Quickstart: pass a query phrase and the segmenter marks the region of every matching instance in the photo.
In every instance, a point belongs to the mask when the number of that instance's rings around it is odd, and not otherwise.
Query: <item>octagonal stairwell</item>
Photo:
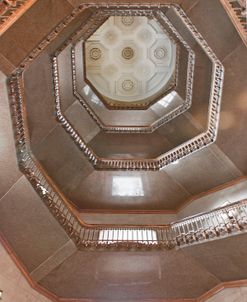
[[[95,171],[92,166],[74,145],[61,127],[57,126],[54,115],[54,106],[51,81],[52,73],[49,56],[54,49],[48,47],[32,65],[25,75],[27,82],[26,101],[34,104],[28,107],[28,115],[32,150],[46,171],[74,207],[82,210],[89,209],[95,212],[120,210],[129,211],[143,211],[147,213],[170,210],[176,211],[180,205],[193,196],[244,175],[246,171],[245,130],[246,108],[245,104],[246,86],[245,79],[246,65],[241,63],[246,59],[246,50],[224,11],[218,1],[184,1],[182,5],[189,9],[188,14],[225,66],[225,87],[223,92],[222,113],[218,139],[216,144],[174,164],[159,172],[133,172]],[[1,154],[1,172],[0,230],[11,246],[33,279],[45,288],[63,298],[102,299],[114,301],[120,297],[124,300],[196,298],[223,281],[246,279],[245,250],[246,234],[228,237],[221,240],[214,240],[172,251],[99,251],[77,250],[74,244],[53,215],[48,210],[29,183],[17,169],[5,82],[6,78],[2,77],[1,86],[4,90],[1,107],[1,122],[4,126],[1,132],[4,142]],[[120,179],[124,176],[141,178],[144,190],[143,196],[114,196],[112,189],[114,177]],[[0,51],[14,66],[27,54],[28,48],[20,50],[20,46],[13,52],[6,51],[18,24],[25,28],[27,24],[36,14],[21,18],[0,40],[4,42],[5,48]],[[66,107],[67,113],[73,115],[75,121],[82,117],[85,123],[80,131],[85,131],[88,142],[98,135],[98,129],[85,111],[81,117],[76,116],[78,103],[68,97]],[[203,123],[200,109],[193,108],[181,118],[189,124],[183,130],[185,134],[200,130]],[[164,128],[157,134],[161,137],[165,132],[170,145],[180,141],[179,137],[172,135],[182,121],[178,120],[169,131]],[[204,93],[204,77],[199,76],[195,92],[197,96]],[[64,0],[64,5],[60,3],[59,11],[73,9],[68,2]],[[200,17],[205,10],[210,12],[210,24]],[[199,62],[195,71],[197,75],[207,74]],[[30,45],[37,44],[41,36],[37,36]],[[65,33],[68,37],[76,22]],[[64,78],[70,71],[64,67]],[[202,58],[200,50],[195,49],[199,58]],[[44,2],[38,2],[31,12]],[[198,276],[202,276],[201,281],[198,287]],[[53,0],[49,5],[57,6]],[[21,33],[16,43],[21,40]],[[234,96],[235,104],[231,103]],[[48,147],[51,152],[48,157]],[[193,112],[194,120],[190,117]],[[219,19],[224,21],[218,24]],[[85,18],[90,12],[85,13]],[[47,103],[44,107],[44,99]],[[211,25],[214,31],[210,30]]]
[[[45,88],[51,79],[51,67],[49,67],[49,57],[44,53],[40,58],[36,59],[25,73],[25,80],[27,84],[26,96],[32,148],[35,155],[56,184],[68,198],[72,202],[80,209],[93,209],[114,210],[113,206],[123,210],[173,210],[179,207],[183,200],[189,198],[194,195],[231,180],[243,174],[233,163],[232,159],[226,157],[216,146],[205,149],[197,154],[191,156],[191,160],[185,159],[173,166],[169,166],[161,172],[154,173],[150,172],[145,173],[133,172],[98,172],[94,170],[63,130],[59,127],[55,127],[47,136],[37,144],[35,134],[40,128],[43,132],[46,119],[50,116],[51,125],[54,121],[54,103],[50,98],[44,97],[48,102],[44,108],[49,108],[49,115],[45,114],[41,121],[40,111],[36,101],[38,96],[42,95],[42,91],[50,91]],[[153,134],[146,136],[119,135],[115,135],[115,144],[113,134],[99,134],[99,129],[87,114],[74,99],[69,97],[72,89],[70,81],[66,81],[66,75],[72,75],[67,61],[63,61],[61,73],[62,81],[66,89],[64,90],[65,100],[64,108],[68,117],[70,117],[80,133],[85,136],[91,146],[104,156],[112,153],[119,158],[131,147],[129,156],[150,156],[150,152],[158,152],[154,145],[149,144],[151,135],[157,147],[173,146],[182,142],[200,131],[205,121],[199,119],[204,102],[197,104],[198,112],[194,111],[194,104],[189,113],[177,118],[169,127],[161,127]],[[113,178],[123,175],[130,177],[139,177],[143,183],[144,193],[139,196],[125,197],[126,202],[122,203],[122,197],[112,196],[112,188]],[[205,100],[205,75],[209,81],[210,69],[200,68],[203,63],[207,66],[208,60],[199,48],[196,48],[197,61],[195,69],[196,82],[193,93],[196,100]],[[186,167],[186,176],[178,167],[182,165]],[[29,87],[37,89],[37,96],[30,92]],[[166,185],[158,185],[157,179],[162,179]],[[178,126],[184,122],[188,124],[182,128]],[[161,141],[161,137],[166,137],[166,141]],[[149,202],[151,195],[155,201]],[[102,184],[95,188],[94,183]],[[39,115],[39,119],[35,117],[35,112]],[[126,141],[123,147],[123,137]],[[190,117],[192,112],[195,118]],[[101,201],[96,197],[100,195]],[[84,113],[79,115],[79,110]],[[47,76],[41,76],[46,72]],[[195,170],[193,164],[198,167]],[[38,87],[34,83],[39,83]],[[109,141],[106,145],[107,138]]]

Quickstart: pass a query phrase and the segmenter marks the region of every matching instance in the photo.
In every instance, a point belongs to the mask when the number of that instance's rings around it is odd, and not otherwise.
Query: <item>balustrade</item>
[[[38,0],[1,0],[0,3],[0,34],[3,34],[4,31],[8,29],[15,20],[33,4],[33,3]]]
[[[171,249],[231,235],[246,231],[247,227],[247,200],[240,201],[230,205],[205,213],[193,216],[180,221],[163,226],[110,226],[92,226],[84,224],[75,214],[69,205],[33,157],[29,145],[29,141],[28,128],[26,124],[25,114],[25,100],[23,96],[23,84],[22,73],[25,68],[56,35],[53,32],[36,48],[9,79],[9,90],[13,121],[15,132],[16,144],[19,164],[21,169],[46,205],[68,234],[74,241],[78,248],[93,247],[109,247],[113,246],[122,247],[143,247],[147,248],[156,247]],[[212,128],[208,129],[213,132],[207,136],[202,135],[195,140],[180,146],[167,155],[165,159],[158,159],[157,163],[150,161],[123,162],[116,160],[106,160],[108,164],[112,167],[122,168],[122,165],[129,169],[141,168],[144,166],[148,169],[152,169],[159,168],[164,160],[168,163],[172,162],[191,153],[198,148],[198,144],[204,146],[208,144],[207,139],[211,140],[215,130],[215,124],[217,124],[217,113],[215,108],[213,108],[211,124]],[[217,59],[188,20],[184,19],[188,27],[195,33],[197,38],[202,45],[206,47],[206,51],[212,56],[216,65],[213,72],[213,80],[212,107],[219,102],[220,95],[219,88],[221,87],[223,78],[223,68],[217,60]],[[98,160],[86,146],[65,118],[60,114],[58,117],[66,129],[80,146],[91,161],[95,163]],[[56,105],[59,113],[60,108],[58,100],[59,96],[59,91],[56,66],[57,66],[56,57],[54,57],[54,68],[55,85],[54,89],[56,101]],[[63,29],[69,21],[73,19],[74,15],[62,22],[61,26],[55,29],[56,33]],[[183,17],[183,13],[179,10],[176,12]],[[104,160],[100,159],[100,164],[105,164]]]
[[[246,46],[247,46],[247,4],[246,0],[221,0],[221,2],[226,11],[231,19],[235,27]]]

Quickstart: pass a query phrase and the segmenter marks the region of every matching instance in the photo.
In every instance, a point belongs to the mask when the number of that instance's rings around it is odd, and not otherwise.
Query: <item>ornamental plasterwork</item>
[[[81,42],[75,42],[75,46],[72,48],[71,52],[73,75],[73,87],[75,96],[93,119],[103,131],[107,132],[138,133],[150,133],[154,131],[159,127],[173,119],[190,108],[192,101],[193,78],[195,54],[185,41],[174,28],[171,30],[170,25],[166,23],[166,27],[173,32],[168,34],[163,24],[162,29],[170,39],[175,43],[174,37],[176,38],[177,50],[177,57],[175,77],[175,88],[172,80],[169,84],[166,91],[161,97],[156,99],[157,104],[166,104],[160,112],[161,116],[160,118],[148,125],[136,126],[132,125],[130,126],[126,126],[119,124],[113,125],[101,118],[102,111],[106,112],[107,108],[101,103],[101,99],[93,92],[89,84],[82,88],[81,69],[84,69],[81,65]],[[179,67],[180,54],[178,50],[184,47],[188,55],[187,65],[187,76],[185,91],[179,102],[178,99],[179,97],[172,100],[172,104],[176,104],[176,107],[167,105],[167,98],[171,100],[171,91],[176,88],[176,82],[182,80],[179,78],[186,76],[180,74]],[[90,19],[87,24],[87,31],[95,32],[95,24],[93,17],[91,23]],[[152,11],[145,10],[145,14],[150,18],[156,19]],[[120,109],[116,102],[110,105],[114,106],[110,109]],[[133,107],[127,108],[128,104],[126,102],[124,109],[134,109]],[[160,50],[158,47],[157,51],[160,56]],[[99,20],[97,16],[95,16],[95,20]],[[144,109],[142,102],[141,109]],[[99,106],[94,106],[96,102]]]
[[[159,170],[171,163],[191,154],[200,149],[204,148],[215,141],[216,137],[218,122],[218,117],[219,111],[216,109],[219,105],[221,94],[223,78],[223,67],[213,52],[209,47],[206,42],[197,31],[183,12],[179,7],[174,5],[172,6],[179,18],[181,18],[185,25],[195,38],[197,42],[205,52],[207,56],[211,59],[213,67],[212,76],[212,91],[209,103],[209,121],[207,130],[186,142],[163,154],[156,158],[150,159],[125,159],[101,158],[90,148],[86,145],[84,140],[73,127],[69,120],[65,117],[61,110],[61,102],[59,88],[59,82],[57,58],[55,56],[53,60],[54,74],[54,81],[56,100],[57,115],[58,119],[74,141],[93,164],[96,169],[101,169],[105,170],[109,169],[114,170]],[[105,9],[105,11],[118,16],[128,14],[130,15],[136,13],[131,11]],[[155,14],[165,22],[168,22],[173,29],[173,26],[163,12],[156,10]],[[143,13],[145,15],[149,13],[146,9]],[[142,11],[138,10],[138,15],[141,15]],[[181,35],[177,33],[176,35],[178,39]],[[100,12],[104,15],[104,9]]]
[[[17,20],[26,10],[34,4],[37,0],[0,0],[0,33],[3,34],[3,32],[7,30],[11,24]]]
[[[223,79],[223,67],[213,52],[184,13],[178,6],[170,5],[165,7],[173,9],[176,15],[181,19],[183,23],[191,33],[210,59],[213,65],[212,74],[212,79],[211,94],[209,102],[209,109],[208,126],[205,132],[201,133],[192,139],[156,158],[152,159],[108,159],[98,157],[85,143],[71,124],[63,115],[59,107],[60,100],[57,64],[57,59],[56,55],[77,38],[81,30],[79,28],[72,36],[68,38],[67,42],[56,51],[53,59],[54,73],[54,91],[56,99],[57,115],[59,121],[78,146],[92,163],[96,169],[136,170],[159,170],[167,165],[203,148],[215,141],[217,132],[220,100],[221,96]],[[65,25],[75,18],[82,8],[76,10],[72,15],[68,16],[63,23],[59,25],[55,32],[50,33],[46,40],[42,41],[38,48],[31,52],[28,58],[22,62],[17,72],[19,74],[28,67],[29,62],[39,54],[41,50],[55,38],[60,29],[64,28]],[[126,10],[120,7],[112,9],[109,5],[105,10],[101,10],[95,22],[95,31],[106,19],[104,13],[106,12],[120,16],[145,15],[148,11],[134,8]],[[17,94],[21,101],[23,97],[24,84],[22,79],[18,78],[19,81],[17,89],[21,89]],[[164,13],[156,8],[155,13],[160,15],[161,19],[164,17]],[[91,36],[91,32],[87,29],[85,39]],[[88,27],[86,22],[82,27]]]
[[[121,241],[115,240],[107,235],[108,239],[99,241],[99,232],[108,232],[113,230],[106,226],[87,226],[80,221],[66,202],[45,172],[31,153],[25,102],[25,85],[23,77],[23,73],[48,45],[52,43],[63,30],[68,25],[86,8],[82,5],[61,22],[24,60],[10,77],[9,82],[10,103],[12,111],[13,125],[15,132],[15,136],[18,159],[20,168],[52,213],[70,237],[75,243],[78,248],[112,246],[128,248],[149,247],[162,247],[167,249],[179,247],[227,236],[233,234],[238,234],[247,229],[247,200],[238,202],[229,206],[176,223],[171,224],[163,227],[139,228],[143,233],[156,232],[156,239],[147,242],[142,239]],[[215,140],[217,132],[217,127],[220,109],[220,100],[222,89],[224,71],[222,65],[207,44],[181,9],[177,6],[163,6],[158,9],[171,7],[181,19],[205,52],[210,57],[213,66],[211,94],[209,112],[209,122],[207,130],[199,136],[166,154],[164,158],[164,165],[171,163],[200,149],[206,146]],[[134,163],[128,166],[129,169],[152,168],[152,165],[147,166]],[[65,122],[66,131],[73,137],[77,138],[73,129]],[[128,5],[115,8],[118,10],[128,9],[129,10],[137,8]],[[58,96],[58,82],[55,80],[55,95]],[[127,22],[131,23],[132,15],[126,15]],[[125,230],[136,231],[136,227],[126,227]],[[122,230],[121,226],[115,226],[114,231]],[[66,42],[68,44],[73,41],[73,37]],[[78,144],[81,143],[83,148],[87,148],[78,139]],[[91,155],[88,148],[85,154]],[[158,10],[157,6],[153,5],[152,8]],[[54,77],[58,72],[54,69]],[[56,63],[56,56],[52,59]],[[63,50],[64,44],[59,50]]]
[[[111,16],[106,22],[89,37],[85,43],[85,75],[87,80],[109,107],[118,105],[120,107],[132,107],[140,109],[144,106],[144,109],[166,91],[167,84],[170,82],[174,74],[176,66],[176,45],[162,29],[154,19],[150,19],[144,16],[130,16],[131,18],[123,16]]]

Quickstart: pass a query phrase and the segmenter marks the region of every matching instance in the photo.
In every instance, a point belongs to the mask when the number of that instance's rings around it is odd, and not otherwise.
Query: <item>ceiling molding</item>
[[[4,34],[13,24],[15,22],[37,1],[38,0],[19,0],[15,1],[11,0],[5,1],[7,0],[3,0],[0,4],[0,10],[2,9],[3,11],[1,15],[0,13],[0,36]]]

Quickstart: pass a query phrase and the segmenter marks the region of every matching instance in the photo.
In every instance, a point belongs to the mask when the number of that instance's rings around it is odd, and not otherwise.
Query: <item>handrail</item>
[[[222,5],[226,11],[240,36],[246,46],[247,46],[247,4],[246,0],[220,0]]]
[[[178,17],[181,18],[185,25],[201,46],[211,61],[213,66],[212,71],[211,90],[209,106],[208,123],[207,130],[201,133],[190,140],[167,152],[156,158],[148,159],[112,159],[102,158],[96,155],[91,148],[87,146],[83,139],[64,115],[61,110],[61,105],[59,81],[58,68],[58,61],[57,56],[61,50],[57,51],[53,58],[53,77],[55,93],[56,111],[58,119],[65,129],[87,158],[93,163],[94,167],[100,170],[159,170],[171,163],[187,156],[207,146],[216,140],[219,118],[219,109],[223,84],[224,70],[223,66],[214,53],[179,6],[175,5],[171,5],[174,9]],[[127,10],[119,11],[113,8],[108,8],[106,13],[104,9],[100,11],[102,17],[105,13],[108,15],[122,15],[131,14],[131,12]],[[173,31],[179,40],[180,36],[166,16],[160,11],[155,11],[156,17],[157,17],[165,21]],[[142,11],[138,10],[134,10],[133,14],[141,15]],[[91,28],[86,30],[87,35],[91,33]],[[63,49],[68,44],[67,42],[60,48]],[[189,92],[191,93],[192,83],[190,83]],[[100,22],[101,18],[97,18],[97,22]],[[149,13],[146,9],[145,14]]]
[[[21,171],[22,171],[48,208],[74,242],[78,248],[95,247],[110,247],[112,246],[134,248],[143,247],[159,247],[169,249],[176,248],[217,238],[221,238],[233,234],[237,234],[246,230],[247,226],[247,200],[242,201],[228,206],[192,217],[164,226],[155,226],[151,227],[139,226],[128,226],[130,227],[116,226],[112,227],[106,226],[87,226],[82,223],[56,191],[50,181],[42,172],[33,160],[30,148],[28,131],[25,114],[25,101],[23,89],[23,72],[28,65],[55,36],[67,24],[74,18],[70,16],[49,35],[29,56],[11,76],[9,79],[9,87],[10,103],[12,110],[12,115],[18,160]],[[218,84],[214,87],[215,89],[213,96],[216,103],[219,99],[219,91],[217,88],[220,83],[220,78]],[[218,70],[213,71],[215,77],[222,77],[220,65]],[[59,92],[55,86],[55,98]],[[72,131],[68,124],[68,131]]]
[[[2,0],[4,1],[0,1],[0,35],[2,35],[16,20],[34,4],[37,0]]]
[[[16,130],[15,132],[18,154],[19,164],[22,171],[26,176],[38,194],[54,216],[63,227],[72,240],[73,239],[78,248],[95,247],[119,247],[136,248],[143,247],[148,248],[153,247],[165,248],[167,249],[176,248],[217,238],[221,238],[233,234],[237,234],[247,229],[247,200],[243,200],[211,211],[206,213],[199,214],[165,226],[154,226],[152,227],[138,226],[125,227],[121,226],[84,226],[60,196],[54,190],[50,182],[43,174],[32,158],[31,153],[27,145],[28,139],[26,133],[26,129],[23,118],[23,100],[20,96],[20,85],[21,75],[18,74],[11,77],[9,82],[13,122]]]

